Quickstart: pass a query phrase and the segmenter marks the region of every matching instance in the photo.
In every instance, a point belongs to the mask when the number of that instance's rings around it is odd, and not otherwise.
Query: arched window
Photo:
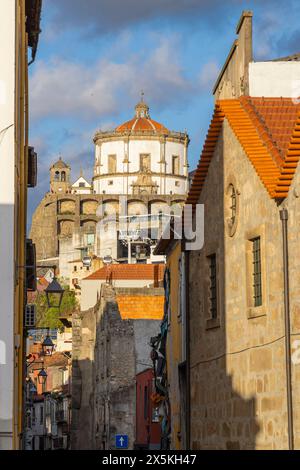
[[[64,182],[66,181],[66,173],[67,172],[63,171],[61,173],[61,181]]]
[[[60,179],[60,175],[59,171],[56,171],[54,176],[54,180],[57,181],[61,180]]]

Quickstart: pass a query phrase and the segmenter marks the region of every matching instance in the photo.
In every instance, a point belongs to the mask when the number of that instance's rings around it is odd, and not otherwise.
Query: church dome
[[[149,112],[149,107],[144,101],[142,96],[141,100],[135,107],[135,117],[132,119],[122,124],[116,128],[116,132],[133,131],[148,131],[160,134],[162,133],[165,134],[169,132],[167,128],[163,125],[151,119]]]

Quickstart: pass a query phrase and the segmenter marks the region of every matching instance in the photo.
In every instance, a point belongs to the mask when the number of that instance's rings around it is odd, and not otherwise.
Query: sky
[[[49,167],[61,156],[72,168],[72,182],[76,180],[82,167],[86,179],[92,178],[94,151],[93,136],[98,129],[108,130],[133,117],[135,104],[139,101],[142,89],[145,94],[145,100],[150,107],[150,116],[174,131],[187,131],[190,137],[189,155],[190,171],[196,167],[211,117],[213,108],[212,88],[235,38],[236,25],[243,10],[253,10],[253,32],[254,60],[268,60],[300,51],[300,31],[299,26],[300,0],[254,0],[250,1],[228,0],[43,0],[40,38],[36,59],[30,67],[30,143],[38,153],[38,186],[29,190],[29,226],[33,211],[49,188]]]

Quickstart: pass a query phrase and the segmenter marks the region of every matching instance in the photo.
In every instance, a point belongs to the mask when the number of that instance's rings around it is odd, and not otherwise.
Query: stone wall
[[[36,245],[36,255],[39,262],[46,259],[59,257],[59,263],[60,275],[68,280],[70,269],[69,261],[77,260],[80,253],[79,247],[87,246],[86,234],[96,232],[96,225],[100,218],[101,212],[97,214],[97,209],[102,203],[104,216],[119,210],[119,195],[87,194],[53,194],[47,193],[33,213],[30,237]],[[161,204],[165,206],[184,202],[184,196],[161,196],[141,195],[133,197],[128,197],[128,213],[134,214],[153,213],[157,213]],[[92,254],[102,255],[107,254],[113,245],[112,236],[109,235],[107,250],[103,233],[101,240],[102,252],[100,251],[99,236],[95,242],[95,246],[91,248]],[[110,254],[116,258],[118,254],[117,249]]]
[[[89,310],[73,316],[73,365],[72,412],[72,449],[115,449],[115,434],[128,434],[129,442],[129,448],[133,449],[135,441],[136,391],[136,373],[151,367],[150,352],[150,337],[155,335],[159,329],[160,320],[130,319],[122,319],[119,310],[117,300],[118,294],[131,296],[163,295],[163,288],[114,288],[108,284],[102,284],[99,303]]]

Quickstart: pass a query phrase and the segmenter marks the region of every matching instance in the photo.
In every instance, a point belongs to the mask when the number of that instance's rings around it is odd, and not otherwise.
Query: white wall
[[[14,94],[15,72],[15,2],[11,0],[1,0],[0,5],[0,248],[1,270],[0,295],[1,302],[0,313],[0,343],[5,346],[5,358],[0,358],[0,450],[12,448],[13,392],[13,379],[14,363],[13,359],[14,349],[14,332],[13,328],[14,318],[14,190],[15,183],[14,178]]]
[[[300,61],[279,61],[277,62],[252,62],[249,66],[249,78],[250,96],[257,97],[294,97],[298,98],[300,95]]]

